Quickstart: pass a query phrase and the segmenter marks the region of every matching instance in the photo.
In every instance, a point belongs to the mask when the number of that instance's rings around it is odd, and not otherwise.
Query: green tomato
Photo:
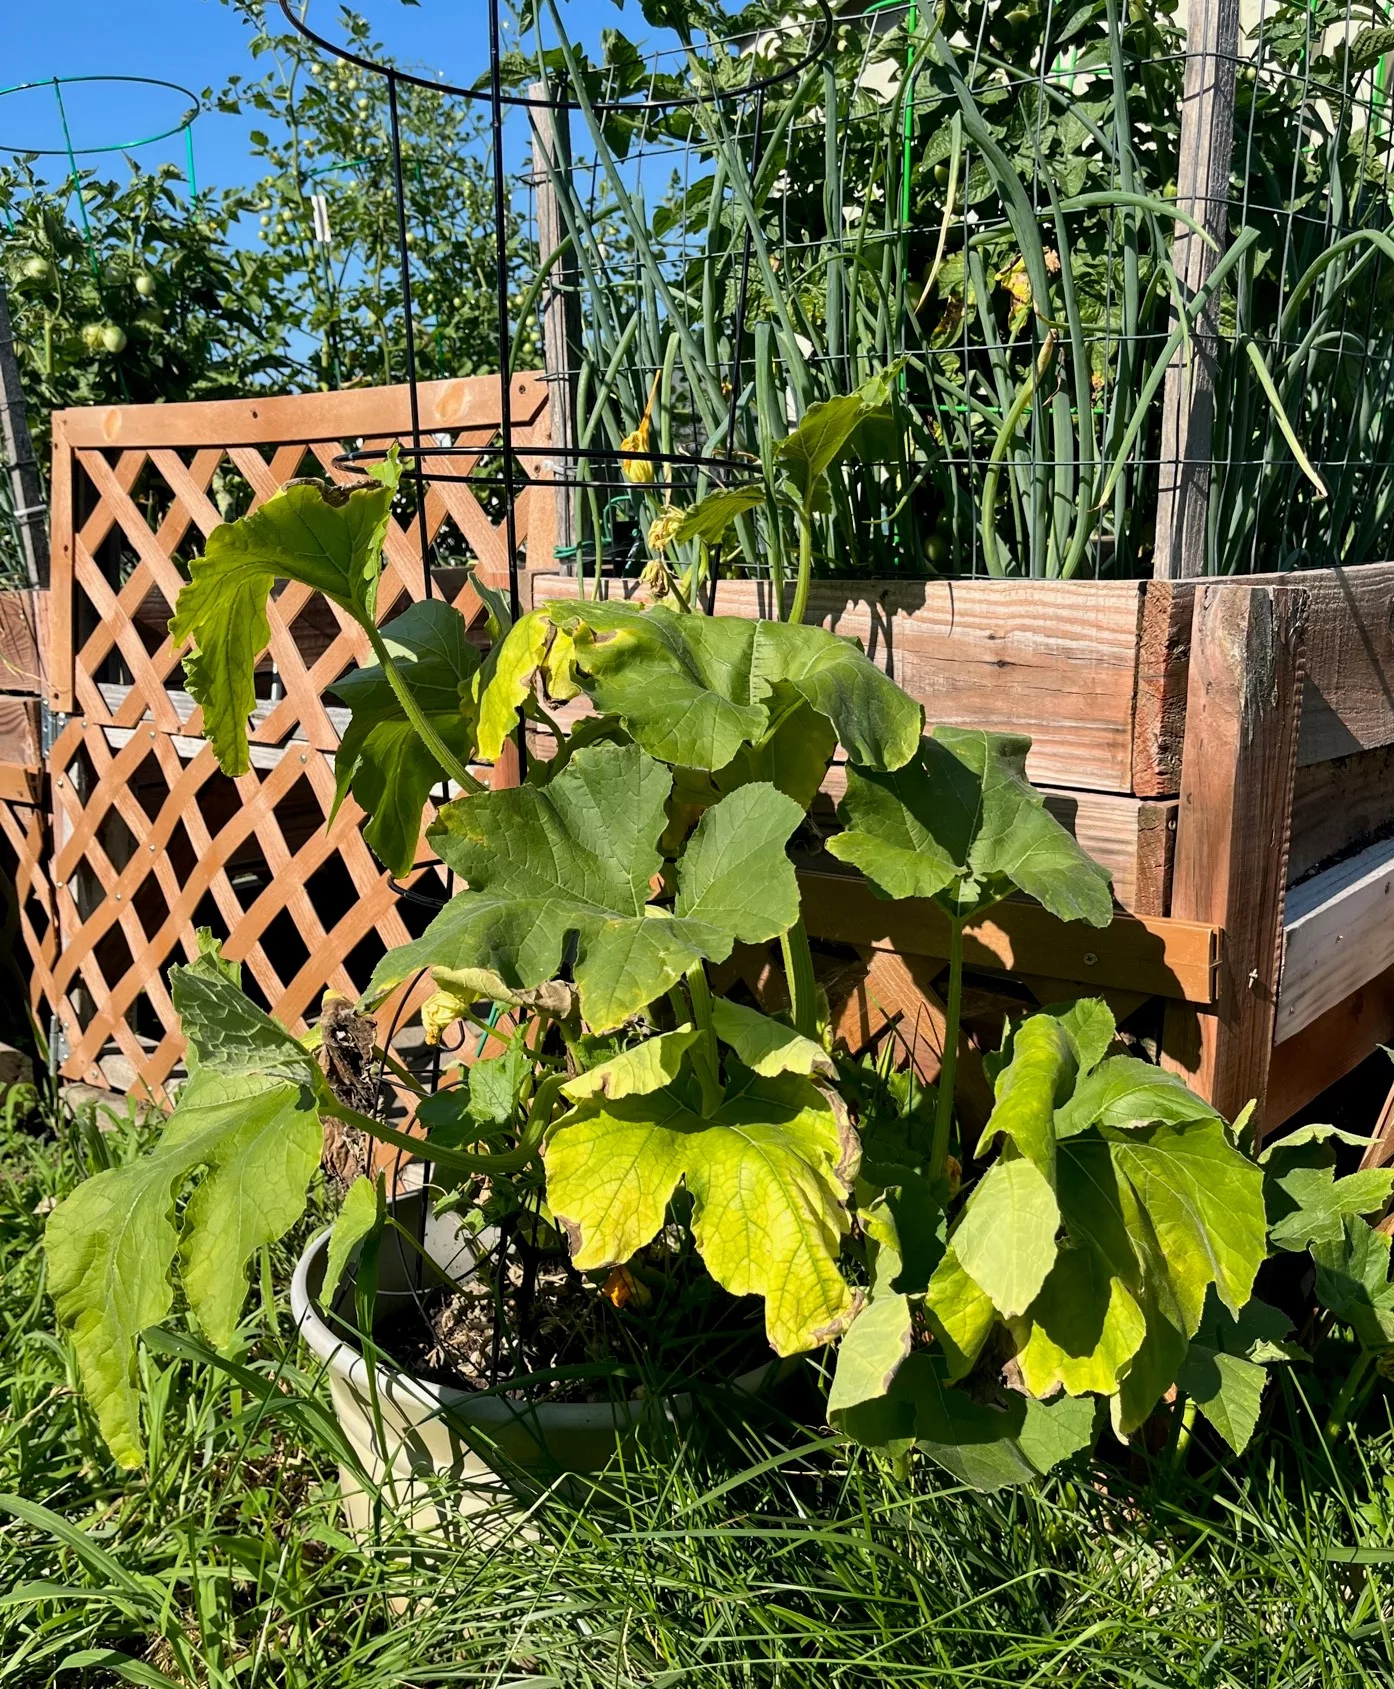
[[[104,330],[102,325],[98,323],[90,323],[83,326],[80,332],[81,339],[86,350],[94,353],[102,350]]]
[[[114,323],[107,323],[100,330],[101,343],[105,350],[112,355],[120,355],[127,346],[127,335],[121,327]]]
[[[941,571],[949,564],[951,557],[951,547],[948,539],[942,534],[935,533],[928,538],[925,545],[925,556],[927,564],[936,571]]]
[[[147,271],[138,275],[135,279],[135,289],[140,298],[149,299],[155,296],[157,288],[156,277]]]
[[[941,187],[947,186],[950,175],[949,165],[945,162],[941,161],[934,166],[933,173],[936,184]]]
[[[47,258],[36,255],[26,260],[22,267],[22,276],[27,281],[46,284],[52,281],[54,275],[53,266]]]

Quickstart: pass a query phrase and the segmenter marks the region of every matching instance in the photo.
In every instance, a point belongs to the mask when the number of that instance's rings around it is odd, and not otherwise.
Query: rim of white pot
[[[408,1372],[377,1365],[375,1387],[387,1395],[412,1397],[427,1413],[444,1414],[482,1427],[511,1425],[531,1420],[556,1431],[616,1431],[630,1427],[638,1410],[653,1406],[652,1398],[632,1397],[626,1402],[589,1403],[527,1402],[424,1380]],[[335,1333],[322,1315],[310,1287],[310,1278],[327,1249],[331,1231],[328,1227],[312,1239],[299,1259],[291,1283],[291,1309],[298,1331],[315,1356],[365,1396],[374,1387],[362,1351],[348,1338]],[[772,1356],[771,1361],[730,1381],[730,1387],[751,1395],[784,1373],[790,1363]],[[681,1417],[690,1412],[694,1401],[689,1391],[662,1397],[665,1409]]]

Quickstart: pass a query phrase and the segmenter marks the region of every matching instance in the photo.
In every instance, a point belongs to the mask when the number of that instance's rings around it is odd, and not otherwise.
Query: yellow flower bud
[[[686,512],[673,506],[665,506],[664,510],[653,520],[648,530],[648,544],[654,551],[663,552],[672,543],[685,518]]]

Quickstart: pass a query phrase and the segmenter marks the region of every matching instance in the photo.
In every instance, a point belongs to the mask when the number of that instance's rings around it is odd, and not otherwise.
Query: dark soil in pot
[[[375,1323],[375,1342],[405,1372],[424,1381],[463,1390],[492,1390],[519,1401],[588,1404],[671,1393],[740,1376],[772,1362],[759,1297],[733,1298],[712,1281],[691,1255],[671,1255],[661,1241],[609,1276],[578,1274],[564,1254],[547,1251],[512,1252],[501,1274],[496,1251],[483,1258],[477,1271],[462,1282],[427,1286]]]

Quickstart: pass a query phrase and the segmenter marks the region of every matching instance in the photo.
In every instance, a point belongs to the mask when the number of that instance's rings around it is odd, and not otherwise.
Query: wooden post
[[[1225,244],[1233,141],[1234,90],[1239,28],[1240,0],[1192,0],[1188,29],[1186,69],[1180,125],[1177,204],[1199,222],[1216,243],[1217,251],[1184,225],[1177,223],[1172,258],[1184,296],[1191,298],[1210,276]],[[1218,310],[1214,301],[1197,322],[1189,344],[1180,346],[1167,372],[1163,400],[1154,573],[1159,578],[1189,577],[1204,574],[1207,508],[1212,452],[1216,358],[1218,347]]]
[[[9,476],[13,511],[30,587],[47,588],[49,581],[49,553],[42,486],[29,429],[4,280],[0,277],[0,447]]]
[[[568,247],[553,264],[542,292],[541,309],[552,445],[570,450],[578,445],[577,390],[581,353],[580,304],[574,253]],[[545,265],[567,237],[558,191],[558,178],[569,177],[571,166],[569,115],[565,108],[531,107],[538,262]],[[557,547],[574,547],[579,540],[574,493],[565,485],[556,491]],[[566,481],[575,480],[578,460],[567,454],[554,459],[553,472]],[[530,98],[552,100],[556,94],[545,81],[530,85]],[[551,558],[530,559],[531,568],[551,568]]]
[[[1225,583],[1198,587],[1193,620],[1189,691],[1172,893],[1172,918],[1217,921],[1224,929],[1215,1009],[1199,1012],[1185,1004],[1167,1004],[1163,1063],[1180,1073],[1228,1119],[1255,1098],[1261,1114],[1272,1048],[1280,968],[1287,860],[1305,655],[1306,592],[1297,587]]]

